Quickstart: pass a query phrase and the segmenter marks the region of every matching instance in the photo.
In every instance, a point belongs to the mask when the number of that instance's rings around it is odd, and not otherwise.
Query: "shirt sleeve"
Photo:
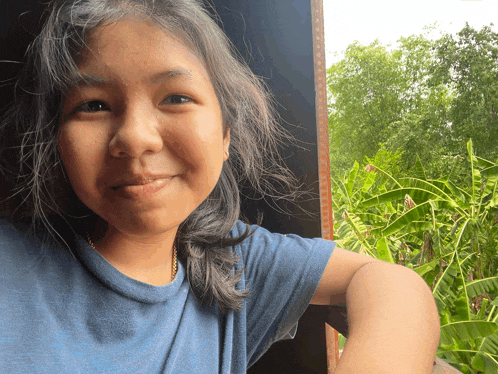
[[[282,339],[294,337],[298,321],[307,308],[316,290],[322,275],[335,246],[334,242],[329,241],[318,238],[308,239],[293,235],[274,234],[261,227],[252,226],[253,235],[242,242],[240,247],[244,273],[245,285],[251,295],[245,300],[248,364],[251,365],[275,342]],[[239,232],[244,232],[243,224],[239,223]]]

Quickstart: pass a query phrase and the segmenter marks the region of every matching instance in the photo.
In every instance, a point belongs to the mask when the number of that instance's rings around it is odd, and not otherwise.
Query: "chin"
[[[134,235],[144,235],[149,236],[160,235],[173,230],[177,230],[179,225],[185,220],[177,217],[170,217],[166,214],[161,215],[155,214],[147,214],[145,215],[130,215],[129,218],[124,220],[123,217],[115,217],[119,219],[113,219],[114,217],[107,220],[108,225],[113,227],[118,231]]]

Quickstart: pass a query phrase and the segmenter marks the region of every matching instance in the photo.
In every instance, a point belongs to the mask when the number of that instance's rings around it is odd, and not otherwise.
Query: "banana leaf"
[[[450,195],[453,191],[447,187],[443,182],[433,181],[428,181],[415,178],[407,177],[409,178],[399,178],[403,188],[416,188],[424,190],[431,192],[436,195],[443,200],[453,200]]]
[[[480,371],[486,374],[498,374],[498,355],[494,355],[487,353],[482,353],[484,354],[479,354],[475,356],[471,363],[472,368]]]
[[[481,169],[483,169],[495,166],[496,164],[490,161],[477,156],[475,158],[477,161],[477,167]]]
[[[379,239],[376,244],[377,254],[378,259],[387,262],[391,263],[395,263],[388,245],[388,241],[385,237],[380,239]]]
[[[360,203],[359,207],[366,208],[398,200],[403,200],[407,194],[408,195],[420,202],[426,201],[430,199],[438,198],[438,195],[425,190],[412,188],[400,188],[373,197],[365,200],[361,203]]]
[[[354,163],[354,165],[350,172],[348,176],[347,182],[345,186],[345,188],[348,194],[349,197],[350,195],[351,197],[353,188],[356,178],[359,168],[359,164],[356,160]]]
[[[498,333],[494,333],[494,334],[486,336],[483,340],[479,348],[479,355],[475,356],[471,363],[474,368],[478,370],[483,371],[487,370],[489,366],[493,367],[493,359],[498,364]],[[483,361],[483,356],[491,359],[491,362],[486,362],[486,360]],[[495,366],[495,370],[498,369],[498,365]]]
[[[481,295],[485,293],[498,293],[498,276],[492,277],[481,279],[475,280],[471,282],[466,285],[467,291],[469,298],[473,298],[473,297]]]
[[[475,264],[477,253],[473,252],[474,253],[470,253],[458,252],[459,257],[463,257],[464,258],[460,263],[462,274],[468,274],[472,269]]]
[[[453,194],[461,203],[466,204],[472,199],[471,195],[467,193],[467,192],[455,185],[452,181],[448,181],[448,185],[451,190],[452,190]]]
[[[439,310],[441,310],[449,307],[453,307],[453,300],[457,297],[452,290],[452,286],[459,273],[459,266],[456,259],[457,254],[458,253],[454,252],[452,258],[440,277],[437,281],[434,287],[433,292],[434,297]]]
[[[470,166],[471,164],[472,190],[471,196],[472,198],[472,203],[477,203],[477,197],[479,194],[481,187],[481,175],[478,169],[476,168],[477,160],[474,154],[472,144],[472,140],[469,140],[467,144],[467,148],[469,156]]]
[[[471,230],[471,225],[472,219],[468,218],[461,224],[459,226],[456,233],[457,239],[454,243],[455,249],[460,248],[462,244],[466,242],[470,237],[472,235]]]
[[[428,182],[445,193],[446,195],[450,196],[454,193],[453,192],[448,186],[446,181],[436,180],[428,180]]]
[[[458,317],[463,321],[467,321],[471,320],[471,314],[469,300],[467,292],[465,285],[465,280],[464,276],[468,273],[468,269],[465,265],[470,263],[470,258],[472,258],[472,254],[468,256],[464,260],[460,261],[460,257],[457,252],[456,258],[459,268],[459,273],[455,280],[454,284],[452,286],[456,291],[457,296],[454,302],[455,309]]]
[[[488,363],[488,358],[498,363],[497,356],[492,354],[482,353],[474,350],[468,349],[454,349],[452,350],[439,350],[435,353],[438,357],[442,358],[455,366],[468,366],[470,365],[473,369],[483,371],[484,374],[497,374],[496,368],[498,368],[494,363]],[[479,359],[481,362],[483,358],[486,362],[486,364],[479,365],[475,365],[474,362],[477,363]],[[467,365],[461,363],[469,363]]]
[[[426,174],[420,159],[418,155],[417,154],[416,162],[414,168],[415,176],[419,179],[425,180],[427,179]]]
[[[481,175],[484,177],[489,179],[490,177],[498,175],[498,165],[494,164],[493,164],[488,167],[482,170],[481,171]]]
[[[355,237],[356,236],[357,240],[361,242],[362,246],[367,252],[371,257],[376,257],[369,243],[365,240],[366,236],[367,228],[360,219],[353,214],[346,212],[348,218],[344,221],[343,225],[348,225],[354,232]],[[340,237],[344,237],[342,232]]]
[[[414,232],[423,232],[432,229],[432,225],[431,222],[425,221],[414,221],[404,226],[403,231],[402,229],[403,234],[406,234]],[[416,241],[419,242],[419,240]]]
[[[439,260],[437,259],[430,262],[415,268],[413,268],[414,271],[421,276],[428,272],[429,271],[433,270],[439,263]]]
[[[367,193],[370,189],[374,182],[376,177],[376,174],[372,172],[370,172],[363,185],[361,190],[363,193]]]
[[[411,209],[397,219],[384,229],[382,231],[382,236],[388,236],[393,234],[403,229],[413,222],[420,218],[424,216],[430,211],[431,207],[430,201],[419,205]]]
[[[360,218],[363,222],[369,221],[371,222],[385,224],[385,220],[383,216],[381,215],[371,213],[355,212],[356,216]]]
[[[498,326],[495,322],[481,321],[457,321],[459,322],[454,322],[441,326],[440,335],[440,343],[442,347],[446,346],[450,346],[454,344],[454,341],[466,341],[473,339],[483,338],[493,334],[498,330]]]
[[[388,236],[406,228],[415,221],[429,213],[431,209],[438,209],[449,208],[449,202],[445,201],[432,201],[430,200],[409,210],[398,218],[387,227],[381,231],[382,236]]]
[[[376,169],[377,173],[380,173],[384,175],[396,185],[400,187],[402,187],[401,186],[396,179],[392,177],[389,173],[386,172],[382,169],[375,165],[371,165]],[[373,174],[375,175],[375,173],[370,173]]]
[[[481,176],[482,176],[487,179],[486,180],[485,186],[483,192],[483,196],[486,196],[496,190],[496,185],[498,181],[498,166],[495,166],[489,169],[481,170]]]
[[[390,202],[404,199],[407,194],[418,204],[426,202],[430,200],[446,201],[446,204],[450,207],[455,208],[459,208],[458,203],[451,199],[447,199],[443,198],[446,194],[441,195],[440,193],[433,192],[426,189],[418,188],[403,188],[399,189],[396,189],[373,197],[369,199],[365,200],[359,204],[359,208],[365,208]]]
[[[352,203],[346,187],[342,181],[337,181],[333,180],[333,181],[337,186],[342,193],[344,199],[346,199],[349,206],[351,207],[352,205]]]

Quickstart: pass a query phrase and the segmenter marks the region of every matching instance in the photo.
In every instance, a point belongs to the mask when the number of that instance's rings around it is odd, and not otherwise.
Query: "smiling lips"
[[[124,198],[133,199],[141,199],[150,197],[162,188],[174,177],[170,176],[168,177],[142,178],[131,181],[125,182],[122,184],[117,185],[110,188],[119,196]]]

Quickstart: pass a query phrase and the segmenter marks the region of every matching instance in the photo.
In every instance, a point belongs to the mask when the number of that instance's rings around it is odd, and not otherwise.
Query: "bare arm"
[[[312,303],[319,304],[346,302],[348,311],[349,335],[345,348],[335,372],[337,374],[356,373],[381,374],[413,374],[432,373],[433,363],[439,340],[439,318],[435,302],[430,289],[422,278],[410,269],[401,266],[386,263],[343,250],[336,250],[328,264]]]

